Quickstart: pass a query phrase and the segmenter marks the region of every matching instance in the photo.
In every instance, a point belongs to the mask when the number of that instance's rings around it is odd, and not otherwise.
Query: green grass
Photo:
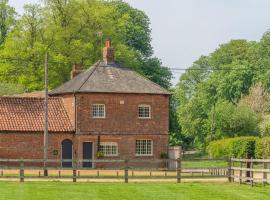
[[[269,199],[270,193],[270,187],[257,186],[252,188],[247,185],[241,185],[225,183],[183,183],[179,184],[171,183],[131,183],[127,184],[121,183],[78,183],[56,182],[28,182],[24,183],[14,182],[0,182],[0,199],[7,200],[85,200],[83,199],[100,200],[106,199],[115,200],[152,200],[156,199],[161,200],[265,200]]]

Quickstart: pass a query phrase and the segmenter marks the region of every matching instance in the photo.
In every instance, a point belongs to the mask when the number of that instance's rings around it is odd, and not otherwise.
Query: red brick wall
[[[66,109],[70,119],[73,126],[74,128],[75,126],[75,98],[73,94],[69,94],[61,96],[63,97],[63,99],[64,105]]]
[[[78,132],[104,133],[111,134],[115,133],[134,134],[168,134],[169,120],[169,100],[168,96],[164,95],[131,94],[77,94],[78,112]],[[91,105],[95,103],[100,103],[105,104],[106,108],[106,119],[96,119],[92,118],[91,113]],[[147,104],[151,105],[151,119],[138,119],[138,104]],[[120,101],[124,101],[123,105],[120,104]]]
[[[117,135],[113,136],[100,136],[100,142],[118,142],[118,147],[119,155],[114,157],[105,157],[101,159],[113,159],[117,160],[132,159],[159,159],[162,152],[167,152],[168,139],[168,135],[134,135],[130,136],[126,135]],[[0,159],[43,159],[43,133],[0,133]],[[74,158],[82,159],[82,152],[83,142],[93,142],[94,146],[94,159],[97,159],[96,155],[97,149],[97,145],[98,135],[80,135],[76,137],[74,134],[68,134],[57,133],[49,135],[49,146],[48,153],[49,159],[61,159],[61,144],[63,140],[68,139],[73,140],[74,150]],[[153,156],[135,156],[135,145],[136,139],[149,139],[153,140]],[[119,165],[115,165],[111,163],[104,164],[100,165],[99,163],[98,167],[102,167],[123,166],[124,162]],[[140,165],[145,167],[149,166],[154,166],[149,163],[144,163]],[[58,150],[58,155],[53,155],[54,150]]]
[[[0,158],[21,159],[19,158],[26,159],[43,159],[43,133],[0,133]],[[59,159],[61,155],[61,142],[65,139],[69,139],[74,140],[74,134],[54,133],[56,134],[49,134],[49,140],[48,157],[51,159]],[[53,150],[58,150],[58,155],[53,155]]]

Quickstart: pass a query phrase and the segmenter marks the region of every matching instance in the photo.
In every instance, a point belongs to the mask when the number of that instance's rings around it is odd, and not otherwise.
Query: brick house
[[[107,40],[103,52],[103,61],[99,61],[87,70],[82,71],[78,65],[74,65],[71,74],[71,80],[50,92],[49,96],[49,150],[48,148],[49,159],[69,159],[73,158],[80,159],[98,159],[98,155],[105,157],[102,159],[158,159],[162,153],[167,153],[168,147],[169,109],[169,92],[130,69],[126,68],[114,61],[114,51],[109,40]],[[0,97],[0,158],[8,158],[43,159],[43,131],[44,113],[43,109],[44,103],[44,98],[22,97]],[[95,167],[93,163],[89,162],[84,162],[81,166],[90,167]],[[68,162],[62,162],[62,165],[68,167],[72,164]]]

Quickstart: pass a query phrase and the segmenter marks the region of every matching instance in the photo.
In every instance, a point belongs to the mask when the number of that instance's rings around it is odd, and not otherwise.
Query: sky
[[[154,56],[160,58],[165,66],[172,68],[187,68],[202,55],[207,55],[215,50],[220,44],[228,42],[233,39],[245,39],[258,41],[265,32],[270,29],[270,0],[124,0],[134,7],[144,11],[149,17],[151,22],[152,36],[152,45],[154,48]],[[30,3],[39,2],[39,0],[10,0],[10,4],[15,7],[18,13],[22,13],[24,3]],[[178,82],[180,74],[184,71],[173,71],[174,78],[172,82],[174,86]]]

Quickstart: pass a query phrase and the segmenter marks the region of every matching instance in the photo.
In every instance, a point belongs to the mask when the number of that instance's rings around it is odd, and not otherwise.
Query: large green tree
[[[234,40],[222,45],[208,56],[203,56],[196,61],[181,77],[176,89],[176,94],[180,102],[178,109],[178,117],[181,128],[183,134],[193,138],[193,145],[200,147],[204,147],[210,141],[218,138],[227,137],[232,137],[240,135],[253,135],[259,134],[258,127],[259,118],[254,111],[244,106],[238,106],[239,100],[244,96],[249,94],[250,89],[256,82],[261,81],[265,87],[269,89],[269,79],[266,74],[270,71],[267,66],[270,56],[268,49],[270,45],[270,34],[266,33],[260,42],[251,42],[244,40]]]
[[[8,82],[17,83],[23,85],[28,91],[39,90],[43,89],[43,63],[45,51],[49,51],[49,71],[50,89],[54,88],[59,85],[68,80],[72,64],[77,63],[82,64],[87,68],[102,57],[101,52],[105,38],[111,37],[116,51],[116,59],[120,62],[144,75],[165,88],[169,88],[172,75],[169,69],[163,66],[159,59],[152,57],[153,50],[151,44],[151,31],[149,18],[141,11],[132,7],[128,4],[122,1],[72,0],[46,0],[43,5],[26,5],[24,13],[17,21],[15,26],[10,32],[7,37],[2,50],[0,52],[1,57],[13,58],[2,62],[0,72],[0,80]]]

